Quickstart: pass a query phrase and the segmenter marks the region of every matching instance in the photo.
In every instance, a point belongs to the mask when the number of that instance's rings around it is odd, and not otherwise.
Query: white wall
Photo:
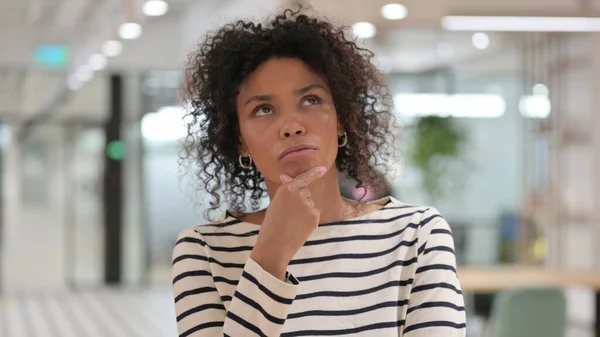
[[[497,262],[499,250],[499,216],[505,212],[517,213],[521,202],[521,185],[522,148],[520,136],[522,120],[518,110],[518,101],[521,94],[520,78],[509,74],[500,77],[494,75],[464,78],[461,71],[456,72],[455,93],[489,93],[491,90],[503,96],[508,107],[504,115],[498,118],[456,118],[452,120],[466,133],[467,143],[464,155],[469,166],[464,172],[457,174],[456,178],[461,179],[462,186],[447,190],[447,194],[439,200],[429,200],[421,185],[419,172],[412,168],[405,157],[396,180],[398,197],[407,203],[432,205],[439,209],[454,228],[457,235],[466,230],[466,262],[476,264],[491,264]],[[418,86],[402,85],[396,81],[393,87],[394,92],[410,91],[433,92],[447,90],[441,78],[432,78],[430,83]],[[406,154],[411,141],[409,130],[406,134],[407,139],[402,140],[405,148],[403,152]],[[445,179],[455,179],[452,175]]]
[[[5,211],[3,215],[4,237],[2,257],[2,275],[4,288],[8,291],[21,288],[58,287],[63,286],[67,268],[64,257],[66,252],[65,235],[65,185],[64,148],[60,146],[60,129],[46,128],[36,141],[27,151],[23,149],[23,144],[12,141],[6,150],[3,166],[3,176]]]

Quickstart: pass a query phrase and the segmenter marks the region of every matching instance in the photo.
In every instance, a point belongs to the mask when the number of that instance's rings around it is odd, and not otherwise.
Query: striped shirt
[[[462,337],[466,335],[466,322],[463,298],[457,275],[452,235],[448,224],[435,209],[406,205],[392,198],[376,201],[382,205],[381,209],[353,219],[319,225],[289,264],[287,281],[279,280],[261,268],[249,255],[255,243],[260,226],[238,220],[226,214],[217,222],[192,228],[181,233],[174,250],[173,263],[173,286],[179,336],[287,336],[336,336],[343,335],[389,337],[423,337],[427,336]]]

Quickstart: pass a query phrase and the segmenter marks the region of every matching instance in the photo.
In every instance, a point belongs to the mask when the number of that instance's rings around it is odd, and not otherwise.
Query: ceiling
[[[536,1],[508,0],[499,1],[495,0],[404,0],[400,1],[380,0],[311,0],[310,3],[316,10],[341,23],[350,24],[359,21],[370,21],[379,27],[392,28],[439,27],[440,19],[446,15],[471,14],[490,15],[507,14],[517,15],[538,14],[550,15],[581,14],[595,10],[600,10],[600,1],[596,0],[540,0]],[[380,13],[380,7],[391,2],[402,3],[407,8],[408,14],[406,19],[399,21],[390,21],[383,18]]]
[[[356,22],[367,21],[373,23],[377,28],[377,34],[365,44],[379,56],[392,61],[394,70],[413,72],[444,66],[450,64],[454,66],[481,64],[485,67],[464,67],[466,71],[475,70],[480,71],[486,69],[491,73],[517,70],[515,62],[517,48],[521,42],[522,34],[488,33],[490,40],[490,47],[484,51],[473,48],[471,32],[450,32],[440,29],[440,19],[446,15],[474,14],[483,15],[582,15],[595,11],[600,13],[600,0],[545,0],[533,1],[511,0],[403,0],[399,1],[387,0],[313,0],[308,1],[315,11],[339,24],[350,25]],[[387,20],[380,13],[381,7],[392,2],[402,3],[407,9],[408,15],[404,20]],[[451,48],[451,57],[443,56],[440,47]],[[488,58],[492,62],[484,62]]]
[[[72,67],[91,54],[99,52],[101,42],[115,37],[116,27],[125,19],[121,5],[122,0],[0,0],[0,45],[11,46],[0,53],[0,115],[4,120],[15,121],[25,121],[50,109],[60,108],[60,119],[82,118],[91,122],[102,120],[106,114],[106,105],[107,71],[99,73],[78,92],[69,93],[66,84],[68,69],[41,69],[33,64],[33,54],[35,46],[41,44],[62,44],[68,46],[70,59],[75,61]],[[135,72],[148,69],[170,69],[179,68],[181,62],[180,41],[179,36],[181,32],[178,21],[189,0],[169,0],[170,9],[166,16],[155,18],[139,17],[145,31],[139,39],[132,41],[123,41],[124,51],[119,57],[110,60],[109,67],[110,71],[120,71]]]
[[[369,45],[375,49],[380,47],[385,51],[394,47],[400,48],[407,55],[412,53],[420,54],[423,48],[430,48],[441,41],[448,40],[460,49],[460,45],[470,45],[470,34],[442,32],[440,28],[440,20],[444,15],[463,13],[478,13],[482,14],[497,13],[528,14],[540,12],[559,15],[585,13],[592,11],[600,11],[600,0],[545,0],[533,1],[511,0],[399,0],[408,10],[408,16],[405,20],[393,21],[384,19],[380,13],[380,8],[392,0],[307,0],[318,14],[322,15],[339,24],[350,24],[361,21],[369,21],[376,25],[378,33]],[[71,57],[76,58],[97,48],[102,41],[115,36],[118,25],[125,20],[126,9],[123,0],[1,0],[0,5],[0,44],[11,47],[0,54],[0,68],[30,67],[32,51],[38,43],[61,43],[69,46]],[[227,8],[217,16],[208,16],[212,7],[198,13],[197,21],[222,21],[223,16],[244,16],[247,9],[265,3],[279,3],[279,8],[290,2],[286,0],[167,0],[171,8],[165,17],[147,18],[137,14],[145,29],[141,39],[127,43],[126,53],[136,48],[143,51],[129,53],[137,56],[133,60],[125,55],[113,61],[113,66],[130,69],[151,66],[170,68],[179,66],[182,59],[181,51],[170,50],[173,58],[159,57],[154,61],[154,53],[168,48],[155,48],[162,45],[171,46],[173,40],[179,41],[184,33],[200,37],[202,32],[183,32],[182,17],[189,16],[190,8],[207,4]],[[143,0],[129,0],[139,3]],[[398,54],[392,49],[390,53]],[[259,15],[265,17],[264,12]]]
[[[61,110],[58,118],[102,120],[106,114],[106,72],[98,74],[78,92],[71,92],[57,105],[50,105],[66,92],[66,70],[52,71],[38,69],[32,66],[32,53],[36,45],[42,43],[60,43],[68,45],[72,59],[80,60],[99,48],[100,42],[114,36],[119,23],[125,19],[123,0],[0,0],[0,45],[9,47],[0,54],[0,116],[17,120],[26,120],[50,108]],[[380,13],[380,7],[390,1],[382,0],[308,0],[318,14],[340,24],[350,24],[360,21],[371,21],[377,28],[377,35],[364,43],[380,58],[381,63],[398,71],[416,72],[451,64],[472,72],[516,71],[518,64],[517,44],[518,36],[514,34],[490,34],[491,47],[484,51],[474,48],[471,41],[472,33],[443,32],[439,27],[441,17],[448,14],[478,13],[482,14],[499,13],[523,14],[540,13],[540,7],[547,13],[562,15],[600,9],[600,0],[540,0],[536,2],[517,0],[401,0],[408,10],[408,17],[400,21],[385,20]],[[263,17],[275,7],[291,3],[285,0],[168,0],[170,7],[168,14],[158,18],[139,18],[144,28],[143,36],[133,41],[124,41],[124,54],[110,60],[108,70],[132,73],[150,69],[180,69],[193,42],[216,23],[232,17]],[[452,56],[440,54],[440,45],[451,46]]]

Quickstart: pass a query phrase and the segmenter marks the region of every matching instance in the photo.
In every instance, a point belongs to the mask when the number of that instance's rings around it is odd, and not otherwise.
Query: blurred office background
[[[193,180],[183,174],[178,164],[183,112],[177,93],[186,56],[207,30],[236,18],[263,18],[269,13],[298,2],[279,0],[0,0],[0,198],[0,336],[176,336],[175,323],[169,285],[172,247],[180,230],[205,222],[203,209],[190,196]],[[375,52],[377,65],[387,77],[397,105],[396,113],[403,124],[403,160],[395,164],[395,174],[382,177],[395,197],[407,203],[436,205],[452,225],[469,318],[469,336],[505,336],[507,326],[532,330],[547,324],[536,320],[556,312],[556,336],[599,336],[600,249],[594,244],[600,240],[600,48],[600,17],[600,0],[405,0],[392,4],[383,0],[309,0],[314,9],[337,23],[351,25],[357,39]],[[508,318],[506,312],[523,312]]]

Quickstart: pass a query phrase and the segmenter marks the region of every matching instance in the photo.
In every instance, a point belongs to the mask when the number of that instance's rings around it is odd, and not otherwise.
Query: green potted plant
[[[455,119],[435,116],[425,116],[418,119],[413,128],[414,135],[412,146],[409,151],[409,163],[421,173],[422,179],[422,185],[427,195],[431,201],[436,201],[459,185],[466,172],[467,167],[464,152],[467,135],[457,124]]]

